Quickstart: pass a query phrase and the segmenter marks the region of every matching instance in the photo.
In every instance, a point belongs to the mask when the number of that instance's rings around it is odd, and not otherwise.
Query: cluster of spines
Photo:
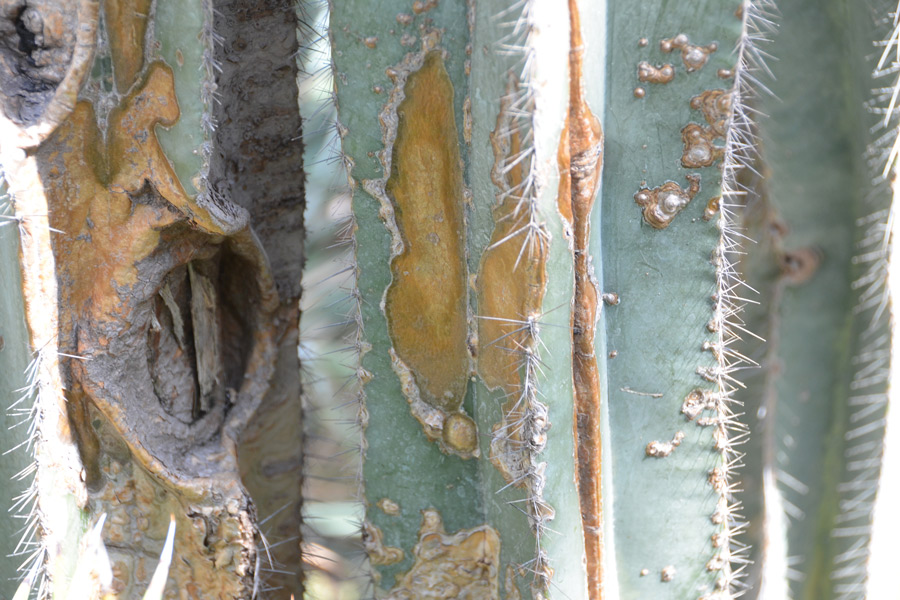
[[[350,207],[352,191],[348,178],[351,166],[341,149],[342,127],[337,119],[337,102],[329,25],[331,10],[330,0],[304,0],[298,3],[300,50],[298,55],[300,98],[307,181],[307,223],[325,223],[319,231],[307,230],[307,255],[314,245],[329,265],[319,271],[311,259],[306,265],[301,322],[301,362],[303,377],[304,471],[303,565],[307,571],[321,571],[341,583],[357,578],[356,587],[365,598],[374,597],[376,587],[362,539],[364,497],[363,462],[367,416],[363,385],[369,376],[361,366],[365,345],[356,257],[355,218]],[[347,515],[349,528],[357,532],[348,539],[334,539],[321,531],[310,507],[327,500],[315,496],[310,488],[321,482],[347,483],[345,501],[357,504],[353,515]],[[336,379],[320,373],[328,370],[311,368],[312,364],[325,361],[338,364],[346,374]],[[345,427],[353,428],[358,442],[355,446],[340,438]],[[310,211],[318,209],[323,213],[311,216]]]
[[[22,488],[10,509],[11,516],[22,521],[19,540],[11,558],[19,558],[22,562],[18,568],[21,577],[30,588],[37,582],[37,598],[46,598],[50,594],[45,568],[47,557],[46,548],[40,541],[40,519],[38,509],[37,462],[33,460],[13,477],[14,483]],[[38,396],[41,392],[39,381],[39,374],[41,370],[41,352],[36,352],[26,371],[26,386],[19,391],[20,395],[7,409],[7,414],[17,421],[10,427],[15,428],[23,427],[27,429],[24,441],[16,446],[5,450],[4,454],[15,452],[24,452],[33,457],[37,438],[40,418]]]
[[[507,349],[521,357],[518,364],[521,380],[514,395],[506,400],[513,401],[509,409],[502,407],[507,416],[516,415],[517,419],[509,421],[505,418],[492,433],[492,446],[496,444],[497,451],[516,455],[504,457],[520,468],[513,475],[517,476],[499,491],[515,485],[524,488],[526,495],[524,499],[508,501],[511,506],[525,505],[524,511],[536,539],[536,552],[533,560],[519,567],[533,573],[537,589],[543,591],[549,587],[552,574],[548,556],[541,546],[543,537],[548,530],[548,522],[554,518],[554,510],[543,497],[546,463],[538,460],[545,447],[550,424],[548,406],[541,401],[538,380],[542,365],[539,355],[540,341],[540,315],[530,315],[523,321],[511,321],[518,326],[512,333],[518,337],[514,342],[516,347]]]
[[[514,268],[523,260],[534,260],[549,253],[549,234],[544,226],[539,204],[541,184],[535,152],[534,126],[536,94],[534,89],[535,69],[533,36],[536,27],[531,0],[523,0],[493,17],[505,34],[495,43],[500,54],[517,58],[518,73],[513,73],[500,107],[508,114],[500,116],[509,126],[501,134],[509,136],[517,135],[520,141],[518,154],[506,157],[496,165],[492,178],[496,183],[505,179],[506,172],[520,165],[526,165],[523,178],[515,187],[506,189],[502,185],[496,202],[503,202],[511,197],[516,203],[511,218],[515,220],[515,227],[511,233],[494,244],[521,243]],[[520,383],[514,407],[509,413],[521,416],[517,421],[507,423],[493,434],[506,435],[508,442],[515,443],[511,431],[519,431],[524,471],[521,475],[524,480],[512,482],[525,488],[525,511],[536,540],[535,558],[520,567],[534,575],[533,587],[536,598],[542,596],[550,588],[553,571],[550,558],[541,543],[548,530],[548,522],[553,519],[554,511],[544,498],[546,462],[538,460],[546,444],[546,433],[550,426],[548,405],[542,402],[538,384],[542,363],[540,357],[540,327],[542,314],[522,315],[522,321],[515,321],[519,328],[519,347],[511,349],[520,356]]]
[[[716,287],[714,316],[709,328],[717,337],[710,347],[718,361],[716,367],[707,372],[716,387],[710,396],[715,426],[715,447],[721,456],[721,464],[710,473],[710,482],[718,495],[717,507],[711,518],[721,528],[712,539],[715,554],[707,564],[708,570],[720,572],[715,591],[704,596],[702,600],[724,600],[737,597],[743,593],[742,578],[748,563],[749,547],[739,539],[746,526],[740,511],[741,505],[735,497],[739,489],[737,473],[744,455],[738,448],[748,435],[747,427],[735,411],[734,393],[741,384],[735,377],[735,372],[755,364],[732,347],[741,340],[741,335],[754,335],[744,327],[741,317],[744,303],[751,301],[741,295],[746,292],[754,293],[742,280],[738,270],[743,242],[747,240],[738,227],[738,212],[744,204],[743,198],[748,192],[737,179],[743,169],[751,169],[757,146],[753,113],[750,102],[757,93],[766,89],[759,79],[760,74],[769,74],[765,61],[766,55],[762,48],[774,29],[774,0],[743,0],[742,5],[742,29],[737,46],[737,64],[732,91],[732,109],[726,141],[723,165],[722,195],[718,223],[720,239],[714,258],[716,269]]]
[[[878,46],[883,46],[882,53],[872,76],[877,81],[892,77],[890,85],[875,89],[870,109],[883,117],[877,130],[881,133],[868,149],[868,166],[870,171],[880,173],[881,177],[874,179],[884,193],[892,193],[890,208],[886,211],[876,210],[868,221],[859,223],[867,228],[862,243],[876,253],[868,264],[872,277],[865,283],[870,305],[876,306],[876,316],[887,309],[891,311],[890,321],[891,339],[887,342],[888,356],[892,355],[889,371],[895,373],[900,339],[895,303],[900,289],[897,267],[899,246],[894,246],[897,223],[897,159],[900,154],[900,117],[895,107],[900,96],[900,1],[885,21],[890,24],[890,34]],[[871,497],[864,498],[871,511],[872,525],[871,557],[868,561],[866,587],[868,598],[895,588],[894,554],[896,525],[899,521],[896,500],[898,488],[896,477],[899,454],[897,444],[900,434],[898,408],[888,408],[888,417],[884,425],[884,451],[880,477],[882,482],[895,481],[888,485],[880,484],[873,506]],[[872,404],[863,396],[857,404],[860,411],[881,402],[896,401],[897,393],[889,390],[889,395],[882,398],[874,397]],[[887,272],[887,284],[875,283],[883,281],[883,274]],[[882,108],[888,98],[887,108]]]
[[[200,124],[204,137],[199,149],[202,160],[198,177],[199,182],[198,199],[202,203],[212,201],[217,192],[210,183],[209,178],[210,162],[214,144],[213,140],[217,124],[213,112],[215,103],[219,102],[216,79],[222,69],[216,57],[216,49],[224,43],[222,36],[215,30],[215,21],[216,11],[212,0],[201,0],[201,9],[203,16],[203,24],[200,34],[200,39],[203,49],[201,65],[200,99],[203,106]]]

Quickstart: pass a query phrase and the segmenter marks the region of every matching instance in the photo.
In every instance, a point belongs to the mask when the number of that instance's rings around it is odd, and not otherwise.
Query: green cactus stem
[[[748,205],[747,234],[758,239],[763,249],[744,263],[748,284],[761,291],[761,307],[748,316],[749,324],[768,340],[763,357],[764,368],[740,397],[748,399],[748,420],[760,439],[761,451],[754,454],[748,475],[764,483],[765,512],[752,515],[765,525],[755,533],[768,550],[759,555],[766,587],[792,598],[866,598],[866,570],[872,510],[878,483],[887,398],[890,340],[886,284],[888,240],[887,219],[892,193],[882,175],[893,138],[884,118],[890,95],[879,89],[889,77],[872,46],[890,34],[892,2],[873,3],[866,12],[840,2],[782,4],[779,33],[768,50],[781,58],[772,65],[771,96],[761,96],[756,107],[766,116],[759,120],[764,186]],[[744,350],[760,355],[759,347]]]

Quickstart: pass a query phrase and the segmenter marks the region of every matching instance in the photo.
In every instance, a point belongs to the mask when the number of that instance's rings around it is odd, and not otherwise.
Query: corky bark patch
[[[602,536],[600,382],[594,344],[600,296],[590,259],[590,218],[599,183],[602,164],[603,136],[599,121],[586,103],[583,80],[583,45],[579,15],[575,0],[569,0],[570,24],[570,52],[569,57],[570,105],[558,152],[560,175],[559,210],[571,229],[574,257],[575,283],[572,320],[574,397],[574,429],[576,453],[576,484],[580,501],[585,544],[589,598],[596,600],[602,597]]]
[[[386,600],[410,600],[414,598],[466,598],[490,600],[499,600],[500,540],[498,532],[488,524],[468,529],[463,529],[451,534],[446,533],[440,513],[433,509],[423,510],[423,519],[419,534],[419,539],[413,550],[415,562],[409,571],[400,577],[397,584],[386,596]]]

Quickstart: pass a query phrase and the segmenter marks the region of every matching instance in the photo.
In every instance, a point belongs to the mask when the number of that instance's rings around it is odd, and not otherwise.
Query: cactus
[[[391,4],[374,11],[364,25],[355,18],[366,2],[335,5],[331,21],[338,129],[353,199],[351,264],[356,275],[357,395],[362,443],[361,500],[367,509],[360,533],[373,578],[368,593],[400,598],[429,589],[490,590],[489,596],[721,598],[760,593],[760,570],[792,565],[766,582],[769,587],[807,575],[782,591],[789,597],[863,597],[870,511],[881,449],[886,359],[885,210],[890,201],[869,113],[877,100],[888,114],[886,91],[868,104],[871,45],[886,38],[885,23],[834,4],[831,29],[818,29],[820,38],[799,33],[814,4],[792,6],[777,34],[777,11],[770,1],[683,6],[646,2],[609,2],[604,8],[569,2],[570,23],[540,2]],[[831,292],[806,288],[790,307],[798,316],[772,324],[771,315],[787,310],[770,282],[775,270],[803,267],[753,216],[785,181],[800,191],[820,176],[777,155],[780,151],[830,174],[860,201],[832,214],[830,227],[791,193],[779,189],[778,210],[803,215],[808,234],[831,240],[839,227],[845,248],[828,252]],[[837,139],[854,129],[860,136],[829,168],[812,153],[790,149],[817,139],[783,127],[797,114],[773,111],[765,58],[769,35],[797,67],[770,86],[789,98],[826,87],[849,121],[826,131]],[[823,495],[808,493],[807,520],[772,515],[797,506],[767,493],[765,517],[755,492],[777,472],[784,493],[792,471],[824,479]],[[802,391],[823,361],[833,364],[821,385],[834,376],[845,388],[810,409],[836,429],[804,433],[794,412],[806,402]],[[859,432],[863,443],[807,452],[788,470],[783,445],[790,436],[808,435],[806,446]],[[482,582],[452,580],[452,565],[463,565],[474,536],[482,542]],[[809,58],[825,39],[842,39],[831,47],[832,68],[810,69]],[[826,337],[807,353],[810,337],[789,327],[805,327],[844,340],[839,355]],[[851,389],[869,385],[872,402],[850,417]],[[764,534],[788,539],[787,555],[763,554]],[[805,129],[829,109],[810,101]],[[826,296],[835,325],[812,313]],[[842,84],[825,85],[808,73],[837,74]],[[762,430],[755,416],[762,400],[771,404]],[[754,341],[770,333],[781,342],[761,348]],[[857,382],[850,384],[853,360],[862,361]],[[870,245],[854,260],[853,239]],[[775,402],[768,389],[790,385]],[[744,499],[752,512],[748,523],[740,514]],[[893,6],[872,8],[883,21]],[[737,469],[749,462],[746,486]],[[441,558],[424,558],[439,543]]]
[[[891,338],[887,275],[891,172],[896,162],[897,6],[874,0],[866,13],[837,0],[799,0],[777,10],[771,0],[674,3],[663,0],[368,0],[320,1],[47,0],[0,8],[0,160],[9,194],[0,214],[0,388],[12,429],[3,439],[2,472],[15,483],[1,499],[24,517],[26,539],[5,519],[4,597],[171,597],[272,597],[303,592],[301,564],[308,565],[307,597],[347,594],[383,598],[622,598],[865,598],[871,522],[883,444]]]

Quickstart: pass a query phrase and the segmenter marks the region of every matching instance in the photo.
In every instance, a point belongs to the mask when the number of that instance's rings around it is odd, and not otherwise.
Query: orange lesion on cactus
[[[89,265],[90,276],[80,277],[73,271],[63,293],[66,306],[89,311],[92,319],[103,320],[124,310],[118,292],[121,288],[136,285],[139,275],[135,264],[151,255],[160,244],[161,230],[185,219],[215,235],[224,235],[227,229],[185,193],[153,132],[154,125],[172,125],[179,118],[171,70],[161,62],[149,66],[145,82],[112,111],[109,118],[108,139],[104,142],[97,127],[92,105],[86,101],[78,103],[69,118],[40,149],[44,184],[53,207],[53,226],[67,234],[56,239],[55,253],[61,257],[61,268],[79,269]],[[147,184],[172,207],[131,201]],[[61,328],[72,325],[61,323]]]
[[[634,195],[634,200],[641,208],[644,221],[656,229],[665,229],[674,219],[690,202],[700,191],[700,176],[695,174],[689,174],[685,176],[688,182],[688,188],[681,188],[676,182],[668,181],[660,186],[650,189],[642,186]]]
[[[363,545],[370,562],[374,565],[383,566],[387,566],[402,562],[405,557],[404,551],[400,548],[386,545],[383,539],[383,532],[374,524],[367,520],[363,522],[362,531],[362,537]]]
[[[483,254],[478,279],[479,340],[478,367],[481,377],[490,389],[501,388],[509,394],[514,394],[520,385],[521,352],[533,342],[527,323],[529,317],[533,318],[540,312],[547,282],[546,264],[547,258],[546,231],[543,226],[529,222],[533,215],[526,198],[531,158],[519,160],[523,151],[521,133],[517,128],[509,106],[516,93],[516,82],[513,77],[507,87],[495,129],[490,136],[495,159],[491,177],[498,190],[497,201],[492,210],[494,223],[490,244]]]
[[[691,99],[690,104],[691,108],[702,112],[706,121],[712,130],[715,136],[720,137],[724,139],[727,133],[727,125],[730,118],[732,103],[732,94],[730,90],[716,89],[711,90],[706,90]]]
[[[576,454],[576,481],[581,509],[585,546],[589,599],[598,600],[602,597],[602,573],[603,559],[601,475],[600,379],[594,344],[600,296],[589,259],[590,217],[599,183],[602,164],[603,136],[599,121],[591,111],[585,97],[583,77],[584,46],[576,0],[569,0],[570,26],[570,52],[569,57],[570,101],[566,124],[561,138],[558,156],[560,174],[559,211],[571,226],[574,255],[575,285],[572,321],[573,337],[574,431]]]
[[[683,168],[698,168],[711,166],[724,157],[724,147],[715,144],[716,140],[724,140],[727,132],[727,125],[731,109],[731,92],[719,89],[705,91],[691,99],[690,104],[691,108],[702,112],[708,126],[703,126],[691,122],[682,129],[683,153],[681,161]]]
[[[502,418],[492,429],[491,461],[508,483],[527,488],[532,480],[528,474],[534,472],[531,457],[536,440],[525,439],[533,428],[523,425],[529,412],[534,410],[533,400],[528,392],[528,368],[525,364],[536,350],[538,321],[547,284],[548,233],[531,205],[531,157],[522,146],[522,132],[512,104],[518,95],[518,78],[510,72],[495,128],[490,137],[495,160],[491,175],[498,192],[493,211],[494,227],[488,248],[483,253],[477,282],[478,296],[478,370],[488,389],[503,389],[508,400],[501,406]],[[552,510],[541,503],[529,503],[528,511],[540,511],[545,518]]]
[[[405,98],[397,108],[398,125],[392,151],[391,172],[384,188],[392,203],[403,248],[391,261],[392,281],[385,295],[385,312],[394,349],[398,358],[412,373],[422,401],[442,414],[442,422],[455,415],[453,431],[442,437],[447,449],[462,456],[472,456],[477,450],[474,421],[462,412],[469,368],[467,309],[467,271],[465,241],[464,188],[456,122],[453,104],[454,90],[439,50],[427,53],[420,69],[409,75],[404,88]],[[435,422],[430,425],[437,432],[443,425]]]

